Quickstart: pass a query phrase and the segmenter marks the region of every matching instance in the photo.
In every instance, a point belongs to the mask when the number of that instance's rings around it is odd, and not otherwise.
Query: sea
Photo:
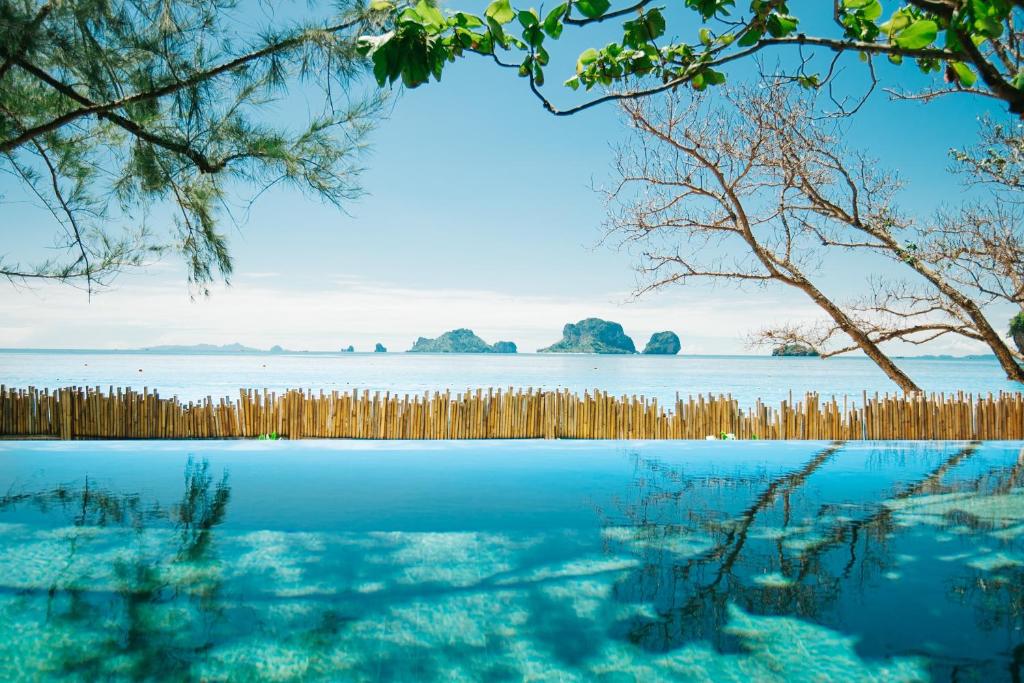
[[[772,404],[811,392],[857,403],[865,393],[898,393],[898,388],[866,357],[811,358],[717,355],[643,356],[567,354],[264,353],[171,353],[102,351],[0,350],[0,383],[9,387],[57,388],[66,386],[123,387],[156,389],[161,396],[192,400],[237,396],[240,389],[352,391],[388,392],[400,395],[449,390],[454,393],[481,388],[566,389],[577,392],[600,390],[614,395],[643,396],[667,405],[680,397],[703,395],[732,395],[744,407],[759,399]],[[897,359],[897,364],[927,392],[982,394],[1024,390],[1024,386],[1008,381],[993,357],[910,357]]]

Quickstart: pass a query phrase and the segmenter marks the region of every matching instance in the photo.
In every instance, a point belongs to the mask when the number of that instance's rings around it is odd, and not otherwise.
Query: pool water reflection
[[[1024,455],[1021,443],[780,443],[458,442],[452,443],[252,442],[0,443],[0,678],[215,680],[895,680],[1020,681],[1024,673]]]

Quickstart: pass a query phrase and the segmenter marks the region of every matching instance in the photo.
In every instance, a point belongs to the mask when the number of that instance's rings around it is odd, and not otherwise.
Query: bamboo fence
[[[860,402],[825,400],[813,393],[796,402],[791,398],[772,408],[760,401],[745,411],[731,395],[678,398],[670,410],[655,399],[633,396],[614,397],[598,390],[580,395],[564,391],[478,389],[457,394],[436,392],[410,396],[367,391],[318,393],[290,390],[280,394],[241,389],[237,397],[184,402],[176,398],[162,398],[157,391],[71,387],[56,390],[0,387],[0,437],[24,437],[130,439],[254,438],[274,434],[284,438],[423,439],[565,438],[570,439],[698,439],[730,433],[738,439],[848,440],[879,439],[1024,440],[1024,394],[1009,392],[977,397],[970,394],[862,395]]]

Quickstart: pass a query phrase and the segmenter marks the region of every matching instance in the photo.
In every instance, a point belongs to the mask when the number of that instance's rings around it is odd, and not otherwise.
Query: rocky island
[[[379,342],[375,344],[374,352],[377,353],[386,353],[387,349],[383,344]]]
[[[621,324],[596,318],[588,318],[575,323],[567,323],[563,329],[563,338],[551,346],[538,350],[539,353],[586,353],[609,354],[634,354],[636,350],[633,340],[625,334]]]
[[[800,343],[787,343],[774,348],[771,355],[778,357],[816,357],[820,355],[818,351],[808,345]]]
[[[642,353],[654,355],[675,355],[679,353],[681,349],[681,343],[678,335],[671,331],[655,332],[645,347]]]
[[[409,352],[413,353],[517,353],[517,347],[513,342],[505,341],[500,341],[491,346],[469,329],[461,328],[446,332],[437,338],[431,338],[419,337]]]

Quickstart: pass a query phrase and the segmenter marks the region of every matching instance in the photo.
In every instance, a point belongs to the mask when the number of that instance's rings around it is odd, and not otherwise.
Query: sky
[[[766,323],[816,319],[818,310],[799,292],[776,287],[738,291],[724,286],[687,285],[634,297],[636,255],[601,243],[604,206],[596,188],[611,180],[612,147],[626,134],[613,105],[562,118],[545,113],[521,80],[480,58],[450,65],[441,83],[395,93],[387,116],[372,134],[361,184],[367,195],[340,210],[287,190],[273,190],[261,196],[240,228],[228,227],[236,269],[230,287],[215,285],[209,297],[191,297],[181,265],[171,258],[119,277],[112,289],[92,296],[66,286],[0,286],[0,347],[130,348],[160,344],[225,343],[330,351],[350,345],[369,351],[379,341],[392,350],[406,350],[418,336],[432,337],[452,328],[470,327],[488,341],[513,340],[526,352],[557,341],[563,324],[594,316],[621,322],[640,347],[655,330],[674,330],[681,336],[684,353],[765,353],[746,346],[749,333]],[[961,95],[926,104],[891,101],[879,88],[850,123],[847,142],[899,170],[908,185],[899,199],[906,208],[924,215],[959,196],[959,185],[948,173],[948,148],[972,143],[981,113],[1006,118],[1001,105]],[[15,259],[52,243],[52,228],[40,213],[15,202],[0,213],[0,251]],[[836,299],[855,293],[870,265],[858,256],[830,263],[821,283]],[[568,38],[550,70],[550,96],[562,104],[573,101],[571,93],[556,84],[588,39]],[[924,347],[892,347],[896,353],[979,353],[983,347],[951,337]],[[853,93],[865,87],[865,74],[855,59],[848,59],[841,83]],[[753,77],[753,64],[728,69],[734,83]],[[882,86],[896,86],[893,76],[912,71],[881,67]],[[6,201],[19,193],[11,178],[2,178],[0,192]],[[300,120],[302,106],[283,107],[280,115]]]

